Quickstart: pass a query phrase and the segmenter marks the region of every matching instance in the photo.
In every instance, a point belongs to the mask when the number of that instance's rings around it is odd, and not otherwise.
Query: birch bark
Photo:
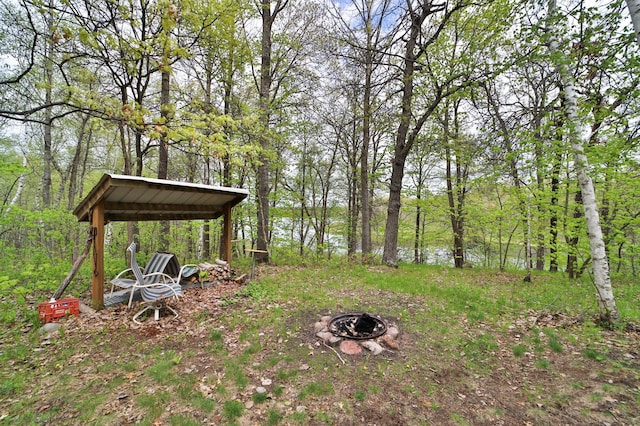
[[[11,210],[12,206],[18,202],[25,185],[26,171],[27,164],[27,160],[26,156],[23,156],[23,163],[22,163],[24,171],[23,171],[18,179],[17,183],[18,183],[16,192],[14,196],[6,209],[5,213],[7,213]]]
[[[636,37],[639,44],[640,44],[640,0],[626,0],[627,7],[629,11],[633,26]]]
[[[598,302],[601,321],[611,324],[620,320],[611,283],[608,259],[606,253],[593,181],[589,174],[590,166],[584,150],[582,123],[578,113],[578,95],[574,78],[569,68],[569,58],[560,48],[558,32],[558,17],[556,0],[548,0],[548,16],[550,24],[549,33],[549,49],[561,82],[564,92],[568,129],[568,136],[571,142],[577,176],[583,199],[583,206],[586,222],[592,260],[592,267]]]

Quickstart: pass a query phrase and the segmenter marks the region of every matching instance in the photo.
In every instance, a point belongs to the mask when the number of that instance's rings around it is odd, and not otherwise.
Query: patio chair
[[[142,299],[145,304],[144,308],[134,315],[133,321],[139,324],[141,323],[136,319],[143,313],[152,309],[154,310],[154,319],[158,321],[160,309],[164,306],[169,310],[178,318],[178,313],[172,308],[163,304],[164,300],[172,297],[179,298],[182,294],[182,289],[176,279],[164,273],[143,274],[137,263],[135,256],[136,245],[133,241],[127,249],[131,255],[131,269],[136,279],[131,292],[129,306],[131,306],[134,289],[139,288]],[[148,283],[146,281],[149,277],[154,282]]]
[[[176,278],[178,283],[182,285],[197,282],[204,289],[203,283],[199,276],[200,270],[197,264],[186,264],[181,266],[176,255],[169,252],[158,251],[153,253],[147,264],[144,268],[140,268],[145,278],[145,284],[152,283],[157,274],[163,273],[172,277]],[[129,278],[132,274],[131,268],[127,268],[119,273],[116,277],[110,280],[111,286],[110,297],[112,297],[116,286],[123,289],[131,289],[136,282],[135,278]],[[128,306],[131,307],[132,297],[134,289],[131,290],[130,301]]]
[[[180,275],[181,270],[178,259],[175,254],[166,252],[154,252],[144,268],[141,268],[144,278],[145,285],[153,282],[157,275],[163,273],[172,277]],[[111,289],[110,296],[113,296],[115,287],[126,289],[132,289],[128,307],[131,307],[133,291],[133,287],[136,282],[136,278],[129,278],[132,274],[132,268],[127,268],[119,273],[115,278],[110,281],[111,285]]]

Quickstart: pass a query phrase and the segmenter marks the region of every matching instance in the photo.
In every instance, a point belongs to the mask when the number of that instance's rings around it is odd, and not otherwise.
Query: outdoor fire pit
[[[341,352],[350,355],[357,355],[365,349],[377,356],[385,351],[399,351],[399,344],[397,339],[400,333],[398,327],[395,323],[389,323],[379,316],[360,312],[357,313],[345,313],[332,316],[324,315],[314,325],[315,336],[320,339],[319,345],[323,343],[330,347],[338,346]]]
[[[361,340],[377,338],[385,333],[387,329],[386,323],[381,318],[365,313],[348,313],[335,316],[329,322],[328,330],[335,336],[343,338]]]

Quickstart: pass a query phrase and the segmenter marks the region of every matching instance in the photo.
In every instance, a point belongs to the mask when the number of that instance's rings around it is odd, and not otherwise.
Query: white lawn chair
[[[165,299],[175,297],[177,300],[182,294],[182,289],[178,281],[167,274],[161,273],[143,274],[137,263],[135,256],[136,249],[136,245],[133,241],[127,249],[131,254],[131,269],[135,277],[135,282],[131,288],[131,294],[129,304],[131,306],[134,290],[139,287],[145,307],[134,315],[133,321],[140,324],[137,320],[140,315],[150,309],[154,309],[154,319],[159,321],[159,312],[162,307],[165,307],[178,317],[178,313],[172,308],[164,303]]]

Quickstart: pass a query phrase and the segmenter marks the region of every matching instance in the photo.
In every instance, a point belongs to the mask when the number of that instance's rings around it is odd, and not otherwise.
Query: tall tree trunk
[[[260,163],[257,168],[257,249],[261,251],[254,254],[257,262],[268,262],[269,258],[268,248],[270,241],[270,231],[269,200],[270,191],[269,170],[270,165],[268,152],[271,148],[270,137],[270,111],[272,76],[271,70],[272,52],[272,32],[273,24],[278,13],[286,7],[288,0],[278,0],[273,11],[271,9],[271,0],[261,0],[262,34],[259,97],[259,108],[261,125],[260,142],[262,150],[260,157]]]
[[[421,233],[421,208],[420,204],[421,200],[421,194],[419,189],[416,198],[418,204],[416,210],[415,226],[414,235],[414,263],[417,264],[421,263],[421,249],[420,245],[421,237],[420,239]]]
[[[540,110],[536,108],[534,123],[535,129],[535,153],[536,175],[536,183],[538,194],[543,194],[545,189],[545,167],[544,152],[542,142],[542,118]],[[546,223],[542,218],[547,217],[548,207],[536,199],[537,214],[536,225],[537,232],[536,252],[536,256],[535,270],[544,272],[546,247],[545,240],[545,231]],[[529,223],[532,220],[529,214]]]
[[[362,227],[362,233],[361,237],[362,241],[362,255],[365,257],[370,254],[372,249],[371,236],[371,228],[370,217],[371,211],[369,195],[369,166],[368,161],[369,157],[371,116],[371,76],[373,67],[369,58],[372,55],[367,50],[367,61],[365,65],[365,80],[363,106],[363,140],[361,153],[360,178],[361,187],[360,189],[361,205]]]
[[[531,253],[531,237],[530,216],[527,202],[523,190],[518,167],[518,154],[514,147],[511,134],[505,121],[501,113],[498,105],[488,85],[484,85],[488,101],[492,109],[499,126],[500,131],[504,140],[509,171],[511,177],[516,191],[521,218],[523,238],[525,246],[525,266],[527,273],[524,280],[527,282],[531,281],[532,258]]]
[[[626,2],[630,15],[634,29],[635,34],[638,42],[640,45],[640,0],[626,0]]]
[[[360,180],[361,186],[360,190],[361,204],[362,227],[361,240],[362,247],[361,247],[363,258],[370,254],[372,249],[371,234],[371,225],[370,221],[371,213],[371,202],[369,196],[369,153],[371,142],[371,118],[372,110],[371,105],[373,65],[373,38],[371,16],[371,6],[366,13],[366,30],[367,44],[365,52],[365,79],[363,91],[363,137],[361,155]]]
[[[569,278],[572,279],[577,278],[579,274],[578,261],[578,245],[579,239],[578,234],[580,230],[580,226],[578,224],[578,220],[582,218],[584,209],[582,201],[582,193],[578,190],[574,198],[575,203],[572,217],[574,218],[569,233],[565,233],[568,247],[567,260],[567,273]]]
[[[349,205],[349,218],[348,241],[348,255],[351,256],[355,254],[357,250],[357,228],[359,212],[361,208],[358,202],[358,185],[356,153],[354,152],[349,156],[350,168],[350,175],[348,179]],[[354,120],[353,127],[353,140],[355,141],[357,137],[356,132],[356,124]]]
[[[410,26],[405,41],[402,65],[402,94],[400,120],[394,143],[393,158],[391,162],[391,176],[387,209],[387,218],[385,226],[384,247],[382,260],[387,266],[398,267],[398,236],[401,201],[401,193],[406,159],[414,143],[426,121],[432,114],[445,96],[444,87],[440,86],[436,89],[434,96],[416,120],[412,128],[411,123],[414,118],[413,104],[415,63],[416,59],[425,52],[427,47],[436,40],[443,29],[456,11],[463,7],[465,3],[461,2],[457,4],[451,9],[447,10],[447,2],[438,3],[428,2],[420,3],[414,6],[411,1],[407,0],[408,16],[410,20]],[[438,23],[434,35],[423,40],[422,25],[430,15],[445,11],[442,20]],[[450,93],[454,92],[458,89],[451,89]]]
[[[581,134],[581,124],[578,112],[578,95],[573,77],[567,65],[570,61],[569,56],[560,50],[555,21],[557,17],[557,8],[555,0],[549,0],[549,14],[552,24],[549,48],[564,89],[564,99],[566,103],[566,112],[577,177],[582,195],[584,211],[589,239],[593,273],[600,313],[600,320],[609,325],[620,320],[611,284],[609,266],[604,243],[593,182],[589,174],[590,166],[584,150],[584,145]]]
[[[49,36],[46,43],[44,74],[45,84],[45,112],[43,134],[43,164],[42,187],[42,198],[43,208],[49,208],[51,205],[51,193],[52,179],[51,175],[52,157],[52,113],[53,71],[53,53],[55,48],[53,39],[54,31],[52,11],[47,18],[48,32]],[[51,1],[48,6],[53,10],[53,5]]]
[[[212,94],[213,74],[212,70],[213,66],[213,59],[211,55],[207,55],[207,63],[204,80],[204,84],[205,88],[204,93],[204,109],[206,114],[210,114],[213,108],[212,101]],[[211,259],[211,221],[205,220],[201,228],[202,254],[203,259]],[[204,169],[203,180],[204,184],[210,185],[212,184],[211,157],[208,152],[204,157]],[[207,129],[207,135],[211,132]]]
[[[550,264],[549,268],[550,272],[558,272],[558,207],[560,184],[560,174],[562,162],[562,155],[558,149],[556,148],[552,166],[550,190],[551,190],[550,205],[549,229],[550,235],[549,248]]]
[[[386,265],[397,267],[398,263],[398,255],[397,250],[399,221],[401,201],[401,193],[406,159],[411,147],[412,141],[408,141],[407,138],[413,113],[412,104],[414,87],[415,51],[418,37],[421,33],[422,22],[427,17],[417,16],[411,13],[411,25],[405,47],[403,62],[403,87],[400,119],[394,145],[394,155],[391,163],[392,169],[387,210],[387,217],[385,229],[383,256],[382,260]]]
[[[161,134],[159,142],[158,179],[168,179],[169,148],[168,131],[170,116],[170,71],[168,65],[165,64],[161,72],[161,89],[160,100]],[[164,250],[170,250],[170,220],[162,220],[160,223],[160,232],[158,236],[159,246]]]
[[[90,118],[89,114],[83,114],[81,117],[80,127],[78,131],[77,140],[73,158],[70,167],[68,194],[68,203],[67,205],[69,210],[73,210],[75,203],[75,198],[78,194],[78,190],[77,186],[78,180],[78,171],[80,167],[80,160],[82,156],[83,146],[83,141],[85,137],[87,125]]]
[[[229,117],[232,115],[231,104],[231,100],[233,85],[233,52],[231,47],[230,49],[228,60],[230,62],[223,78],[224,95],[223,104],[224,114]],[[222,165],[223,169],[222,174],[222,186],[231,187],[231,163],[228,151],[222,158]],[[231,125],[225,125],[225,132],[228,144],[231,144],[232,136],[233,138]],[[225,240],[224,242],[225,236],[222,232],[220,236],[219,246],[224,248]],[[223,257],[221,252],[221,258]]]
[[[454,134],[450,135],[449,116],[448,106],[445,112],[444,125],[444,129],[446,172],[446,182],[449,210],[449,215],[454,239],[453,244],[453,252],[454,266],[457,268],[463,268],[465,263],[464,252],[464,205],[466,189],[466,166],[463,165],[461,157],[461,150],[458,146],[459,142],[457,114],[457,104],[454,108]],[[452,169],[452,164],[455,160],[455,177]],[[451,146],[453,144],[456,153],[452,154]]]
[[[299,198],[300,204],[299,229],[299,254],[302,258],[304,254],[305,240],[306,235],[304,222],[306,206],[306,185],[307,163],[307,145],[308,143],[307,138],[304,138],[303,144],[302,161],[300,166],[301,180],[299,188],[300,188]],[[322,243],[318,240],[319,248]],[[315,237],[318,237],[317,233]]]

